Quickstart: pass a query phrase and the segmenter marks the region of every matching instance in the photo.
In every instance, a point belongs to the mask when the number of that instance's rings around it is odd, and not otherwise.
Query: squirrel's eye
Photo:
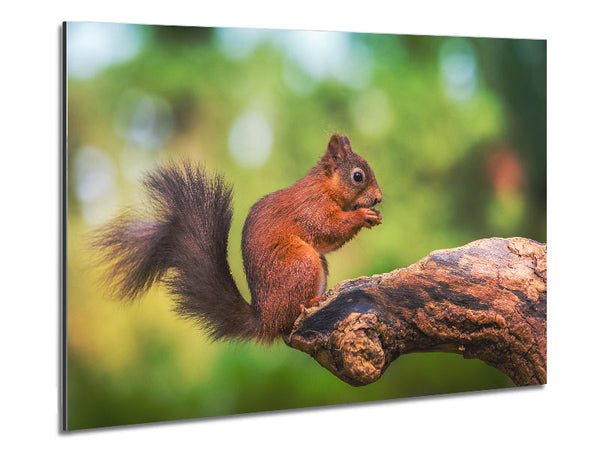
[[[357,171],[353,173],[353,178],[355,182],[360,183],[363,181],[363,175],[361,172]]]

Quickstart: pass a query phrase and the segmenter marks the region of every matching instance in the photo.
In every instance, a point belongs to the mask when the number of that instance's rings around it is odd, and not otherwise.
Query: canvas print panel
[[[545,383],[546,106],[546,42],[533,40],[161,26],[77,22],[65,24],[67,157],[66,262],[66,429],[78,429],[388,399]]]

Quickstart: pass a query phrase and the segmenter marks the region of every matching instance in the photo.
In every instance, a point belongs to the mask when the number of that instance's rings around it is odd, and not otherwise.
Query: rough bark
[[[477,358],[496,368],[510,377],[516,385],[546,384],[546,245],[523,238],[491,238],[476,241],[459,248],[435,251],[411,266],[388,273],[344,281],[329,291],[321,304],[302,313],[289,336],[285,338],[287,344],[310,355],[339,378],[354,386],[366,385],[379,379],[390,363],[404,353],[440,351],[462,354],[466,358]]]

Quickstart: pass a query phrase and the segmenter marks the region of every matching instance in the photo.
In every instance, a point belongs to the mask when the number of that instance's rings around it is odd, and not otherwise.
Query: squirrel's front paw
[[[361,215],[364,221],[364,226],[368,228],[372,228],[374,226],[381,224],[382,220],[382,217],[379,211],[367,208],[361,208],[357,210]]]

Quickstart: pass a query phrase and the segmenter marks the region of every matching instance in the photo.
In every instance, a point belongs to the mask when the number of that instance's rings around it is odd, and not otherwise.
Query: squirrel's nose
[[[380,203],[382,200],[382,194],[380,190],[378,188],[376,195],[375,194],[374,204]]]
[[[382,200],[382,196],[380,193],[374,198],[373,202],[373,206],[377,205],[376,204],[381,202]]]

